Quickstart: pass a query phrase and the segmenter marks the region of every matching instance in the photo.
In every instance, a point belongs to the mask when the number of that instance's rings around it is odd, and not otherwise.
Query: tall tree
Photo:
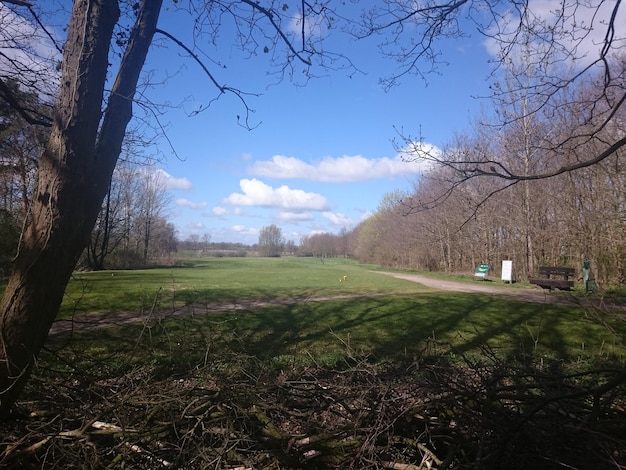
[[[525,64],[526,71],[533,74],[532,80],[518,83],[517,96],[528,104],[523,115],[530,118],[538,114],[558,115],[565,109],[578,110],[578,127],[569,129],[570,135],[551,135],[542,142],[545,150],[558,154],[570,152],[574,141],[579,145],[592,140],[595,144],[595,152],[574,161],[552,159],[551,164],[528,171],[523,167],[512,167],[502,162],[484,158],[468,161],[450,160],[444,155],[415,148],[414,159],[441,164],[457,171],[455,179],[459,183],[480,175],[495,177],[509,182],[549,178],[599,163],[626,146],[626,137],[623,133],[606,142],[600,135],[605,128],[613,125],[620,110],[626,106],[623,53],[624,30],[620,27],[626,15],[623,2],[583,1],[560,2],[547,8],[540,2],[511,2],[476,0],[461,1],[439,0],[424,2],[407,2],[403,0],[382,0],[366,13],[366,19],[353,29],[357,37],[383,36],[379,48],[399,66],[384,81],[390,87],[412,74],[422,76],[446,62],[438,45],[445,39],[459,39],[476,32],[483,36],[495,58],[492,78],[497,77],[504,63]],[[600,85],[584,97],[571,92],[579,83],[592,79]],[[403,148],[418,139],[407,135],[399,147]],[[491,88],[495,98],[512,91]],[[507,125],[506,117],[498,124]]]
[[[285,240],[283,236],[282,231],[278,226],[273,224],[260,229],[258,243],[259,251],[262,256],[277,257],[281,255],[285,244]]]
[[[154,168],[149,168],[138,173],[139,179],[139,196],[137,200],[136,215],[136,230],[141,239],[142,245],[142,256],[144,264],[147,262],[151,241],[153,237],[153,230],[157,220],[164,218],[164,212],[168,202],[166,190],[166,185],[163,173]]]
[[[0,305],[0,415],[6,415],[21,392],[60,306],[65,288],[77,261],[87,242],[108,187],[120,150],[126,127],[132,116],[132,103],[138,79],[154,34],[162,2],[158,0],[143,1],[138,4],[137,15],[118,72],[112,85],[105,110],[101,112],[109,63],[109,54],[114,28],[121,12],[116,1],[75,1],[64,49],[59,92],[52,116],[51,135],[39,164],[38,185],[32,207],[32,218],[25,231],[13,269]]]
[[[139,201],[142,197],[142,185],[151,172],[140,170],[148,166],[154,168],[154,163],[142,153],[142,149],[150,147],[150,143],[137,139],[138,131],[131,130],[126,134],[123,144],[122,151],[115,169],[106,195],[88,244],[81,262],[93,269],[98,270],[105,269],[105,260],[112,259],[111,267],[128,267],[138,265],[136,256],[131,256],[130,250],[132,231],[137,225],[137,219],[139,215]],[[167,199],[164,192],[159,200]],[[110,257],[115,252],[116,257]],[[123,260],[122,266],[118,263]]]

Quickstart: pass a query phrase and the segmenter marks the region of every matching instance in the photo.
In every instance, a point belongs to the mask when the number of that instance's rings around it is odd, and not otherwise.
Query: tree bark
[[[75,0],[63,54],[62,75],[50,138],[40,161],[37,190],[33,202],[32,217],[27,227],[5,292],[0,305],[0,418],[5,417],[14,405],[24,387],[61,304],[64,292],[77,261],[86,245],[111,179],[128,123],[132,116],[132,99],[155,30],[162,0],[143,0],[137,8],[138,15],[109,97],[106,110],[102,113],[110,47],[114,28],[120,14],[117,2],[109,0]]]

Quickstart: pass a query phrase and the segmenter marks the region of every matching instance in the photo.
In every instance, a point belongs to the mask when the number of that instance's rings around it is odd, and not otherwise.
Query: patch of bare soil
[[[621,307],[610,299],[604,299],[595,297],[583,298],[569,294],[565,291],[552,291],[538,287],[528,288],[513,288],[502,285],[498,285],[493,281],[477,280],[473,282],[459,282],[433,278],[414,274],[404,274],[388,272],[383,272],[383,274],[418,283],[439,290],[444,290],[467,293],[476,293],[505,296],[527,302],[558,304],[578,305],[585,307],[615,308],[616,307]]]
[[[197,305],[192,304],[161,310],[154,310],[143,312],[116,312],[94,313],[78,318],[63,319],[55,321],[50,329],[49,336],[54,336],[65,333],[80,332],[110,325],[121,325],[127,323],[133,323],[157,320],[161,318],[166,318],[222,312],[233,312],[271,306],[295,304],[306,302],[321,302],[331,300],[364,297],[360,295],[344,295],[309,297],[296,297],[262,301],[244,301],[236,303],[221,303]],[[370,296],[382,296],[386,294],[370,294]]]

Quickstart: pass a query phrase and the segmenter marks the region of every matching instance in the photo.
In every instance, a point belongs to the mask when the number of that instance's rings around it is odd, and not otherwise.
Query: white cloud
[[[180,198],[176,200],[176,204],[181,207],[184,207],[192,209],[201,209],[207,206],[207,202],[193,202],[188,200],[184,198]]]
[[[165,184],[166,189],[171,190],[171,189],[188,190],[192,188],[192,183],[188,179],[184,178],[178,178],[174,177],[162,169],[158,169],[157,172],[159,173]]]
[[[412,142],[406,144],[406,145],[398,156],[402,161],[413,166],[418,169],[417,173],[423,173],[432,168],[435,163],[437,163],[442,152],[438,147],[432,144],[421,142]]]
[[[283,233],[283,234],[286,240],[295,242],[297,244],[301,238],[303,236],[298,232],[297,232],[293,231],[295,232]]]
[[[362,214],[362,215],[359,220],[359,222],[362,222],[368,219],[373,216],[374,216],[375,212],[371,210],[369,210]]]
[[[228,209],[224,208],[220,206],[215,206],[217,207],[213,207],[211,211],[212,215],[217,216],[223,216],[228,214],[229,213]]]
[[[313,220],[313,216],[308,212],[297,212],[281,211],[278,218],[283,221],[289,221],[293,222]]]
[[[292,189],[284,185],[277,188],[272,187],[256,179],[241,179],[240,186],[243,193],[234,193],[224,199],[224,203],[235,205],[267,207],[284,209],[290,211],[299,211],[310,210],[321,211],[326,209],[328,205],[327,201],[322,195],[315,193],[311,193],[296,189]]]
[[[360,155],[336,157],[327,157],[314,165],[303,161],[297,158],[278,155],[274,156],[270,161],[259,161],[249,167],[248,172],[253,175],[276,178],[296,178],[315,181],[336,183],[345,182],[351,182],[418,174],[423,172],[425,166],[418,161],[408,160],[405,153],[392,158],[386,157],[374,159],[370,159]],[[429,146],[434,149],[437,147]]]
[[[528,5],[529,18],[527,22],[544,22],[543,28],[550,34],[550,44],[534,42],[537,51],[545,50],[549,47],[552,52],[562,53],[560,58],[570,61],[575,58],[586,64],[598,58],[600,50],[603,46],[609,22],[616,2],[555,2],[551,0],[529,0]],[[503,47],[508,49],[511,41],[517,33],[520,20],[517,10],[509,9],[500,13],[499,20],[487,32],[488,39],[484,41],[485,48],[489,54],[495,57],[499,57]],[[613,50],[623,47],[625,36],[618,26],[615,31]],[[614,21],[614,25],[626,24],[626,9],[620,8]],[[523,54],[521,49],[529,46],[521,43],[518,48],[510,49],[509,57],[514,58]],[[533,30],[533,38],[541,37]],[[573,50],[575,55],[569,55]],[[501,44],[497,39],[503,40]]]
[[[353,220],[342,213],[324,212],[321,214],[334,225],[342,227],[347,227],[353,225]]]
[[[328,232],[327,230],[321,229],[314,229],[309,232],[308,236],[318,235],[323,234],[327,234]]]
[[[244,226],[245,225],[234,225],[230,227],[230,230],[238,234],[243,235],[258,235],[259,231],[257,228]]]

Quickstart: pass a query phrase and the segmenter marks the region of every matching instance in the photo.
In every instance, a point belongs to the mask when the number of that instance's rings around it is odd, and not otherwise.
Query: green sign
[[[480,264],[477,268],[475,274],[475,276],[482,277],[486,277],[490,266],[487,264]]]

